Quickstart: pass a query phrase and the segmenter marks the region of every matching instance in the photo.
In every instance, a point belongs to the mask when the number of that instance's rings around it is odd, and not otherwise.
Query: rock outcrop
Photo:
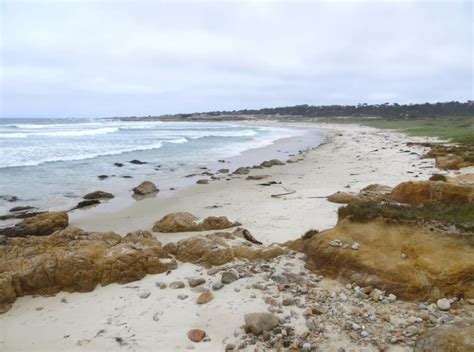
[[[470,236],[449,236],[436,230],[412,224],[400,224],[379,219],[363,223],[357,223],[344,218],[332,229],[320,232],[306,239],[300,239],[289,244],[291,248],[305,253],[308,257],[308,267],[331,277],[342,277],[361,286],[374,286],[395,294],[403,299],[433,300],[449,295],[463,295],[474,298],[474,238]]]
[[[98,190],[98,191],[91,192],[85,195],[83,198],[87,200],[98,199],[109,199],[114,198],[114,195],[110,193]]]
[[[215,265],[222,265],[237,259],[245,259],[254,261],[270,259],[286,253],[286,249],[278,245],[274,245],[266,247],[252,243],[245,238],[243,229],[237,229],[233,232],[218,232],[203,236],[195,236],[181,240],[176,243],[169,243],[163,248],[176,256],[178,260],[202,265],[208,267]]]
[[[134,194],[139,196],[143,196],[156,193],[160,191],[159,190],[153,182],[149,181],[143,181],[143,182],[133,189]]]
[[[9,237],[41,236],[47,236],[57,230],[62,230],[68,226],[68,216],[66,212],[47,212],[25,219],[19,223],[12,227],[5,228],[0,231],[0,235],[5,235]]]
[[[53,294],[60,291],[75,292],[85,292],[94,290],[97,284],[106,285],[112,283],[125,283],[140,279],[147,274],[155,274],[176,268],[176,263],[162,247],[160,242],[150,233],[145,231],[139,231],[129,234],[124,237],[111,232],[103,233],[89,233],[75,227],[69,227],[51,235],[43,237],[9,238],[5,244],[0,246],[0,305],[5,311],[17,297],[35,294]]]
[[[416,352],[465,352],[474,351],[474,319],[469,319],[440,326],[429,330],[420,337],[416,343],[414,350]]]
[[[455,184],[447,182],[425,181],[419,181],[417,182],[405,182],[400,184],[394,188],[390,195],[390,199],[401,203],[414,204],[445,203],[445,204],[468,203],[474,202],[474,186],[468,185]]]
[[[180,212],[176,213],[172,213],[165,216],[162,219],[155,223],[152,230],[156,232],[167,232],[171,233],[180,232],[204,231],[213,230],[220,230],[242,225],[238,222],[231,222],[225,216],[217,217],[207,217],[201,222],[197,221],[200,219],[189,213],[185,212]]]
[[[363,189],[358,193],[341,192],[337,192],[329,196],[328,196],[327,200],[334,203],[346,204],[350,204],[356,202],[379,202],[387,200],[389,195],[392,190],[392,187],[377,184],[373,184],[368,186]]]
[[[260,166],[264,167],[269,168],[273,166],[280,165],[285,165],[285,163],[277,159],[273,159],[271,160],[265,161],[260,164]]]

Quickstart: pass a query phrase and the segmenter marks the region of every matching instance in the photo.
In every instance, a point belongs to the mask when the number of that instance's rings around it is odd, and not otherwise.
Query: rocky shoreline
[[[90,350],[104,349],[147,350],[159,343],[160,350],[339,351],[457,351],[474,347],[471,337],[474,331],[474,231],[462,221],[448,223],[434,210],[438,205],[474,209],[474,183],[468,175],[448,176],[446,181],[427,181],[421,170],[419,180],[385,186],[370,185],[370,179],[358,182],[360,192],[329,193],[314,199],[327,207],[350,204],[339,209],[338,224],[322,231],[295,226],[289,241],[269,241],[253,228],[248,218],[227,213],[225,205],[217,210],[230,218],[189,213],[185,209],[156,216],[152,223],[124,236],[109,231],[99,232],[70,226],[66,213],[47,213],[34,216],[2,232],[0,244],[0,303],[2,307],[1,326],[5,330],[0,342],[8,350],[19,348],[58,350],[65,349]],[[280,202],[279,208],[303,195],[296,175],[291,175],[294,185],[278,175],[292,168],[295,172],[315,170],[309,151],[285,161],[271,160],[256,167],[242,168],[233,172],[239,185],[248,184],[254,195],[263,192],[271,202]],[[37,337],[42,343],[33,347],[18,339],[18,331],[12,326],[20,320],[33,324],[40,319],[63,327]],[[81,321],[60,324],[81,315],[86,306],[95,313]],[[421,222],[406,215],[406,209],[411,206],[425,216]],[[348,137],[339,144],[339,148],[358,148]],[[271,167],[276,170],[258,174],[261,169]],[[278,227],[278,221],[262,226]],[[288,217],[297,209],[290,207]],[[307,169],[297,169],[295,162]],[[206,199],[205,191],[200,197]]]

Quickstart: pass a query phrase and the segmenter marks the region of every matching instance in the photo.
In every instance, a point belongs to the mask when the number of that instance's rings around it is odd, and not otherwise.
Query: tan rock
[[[257,244],[247,240],[244,235],[244,229],[236,229],[233,233],[223,232],[218,232],[203,236],[194,236],[181,240],[176,243],[177,248],[175,256],[178,260],[202,265],[208,267],[215,265],[222,265],[232,261],[237,258],[247,259],[254,261],[270,259],[286,253],[286,249],[280,246],[274,245],[266,247]]]
[[[192,330],[188,331],[187,335],[190,340],[197,343],[203,340],[206,335],[206,333],[204,330],[198,329],[190,329]]]
[[[474,319],[467,319],[464,320],[439,326],[428,330],[418,338],[414,350],[416,352],[467,352],[474,351]]]
[[[417,182],[405,182],[400,184],[394,188],[390,195],[391,199],[401,203],[416,204],[439,203],[451,204],[456,203],[470,203],[474,202],[474,186],[431,181],[419,181]]]
[[[159,190],[153,182],[149,181],[145,181],[140,184],[136,187],[132,189],[135,195],[143,196],[159,192]]]
[[[278,165],[285,165],[285,163],[277,159],[273,159],[271,160],[265,161],[260,164],[260,166],[269,168],[270,167]]]
[[[6,245],[0,246],[0,305],[10,303],[13,297],[11,289],[12,286],[16,296],[36,294],[53,294],[60,291],[75,292],[85,292],[93,290],[99,284],[106,285],[113,282],[124,283],[140,279],[147,274],[155,274],[176,268],[176,263],[161,246],[151,233],[144,231],[139,231],[129,234],[124,237],[111,232],[103,233],[89,233],[77,228],[69,227],[51,235],[43,237],[11,238]]]
[[[82,198],[86,199],[109,199],[114,198],[114,195],[110,193],[98,190],[98,191],[91,192],[87,194]]]
[[[415,224],[400,224],[379,219],[361,223],[353,222],[346,217],[333,228],[319,233],[307,239],[302,239],[289,243],[290,248],[301,251],[308,256],[307,266],[311,269],[333,278],[342,277],[361,286],[372,286],[394,294],[402,299],[433,300],[446,296],[463,295],[467,297],[474,297],[474,280],[473,241],[472,236],[452,236]],[[356,251],[330,246],[330,242],[337,239],[343,243],[360,243],[360,248]]]
[[[196,301],[197,304],[205,304],[209,302],[214,298],[213,294],[209,291],[203,291],[198,297]]]
[[[162,219],[155,223],[152,230],[156,232],[167,232],[171,233],[180,232],[200,231],[217,230],[224,229],[241,225],[237,222],[231,222],[225,217],[207,217],[202,222],[198,222],[198,218],[191,214],[186,212],[179,212],[177,213],[172,213],[165,216]]]
[[[356,202],[378,202],[382,201],[387,200],[392,188],[388,186],[377,184],[371,184],[363,189],[358,193],[341,192],[337,192],[329,196],[328,196],[327,200],[334,203],[346,204],[350,204]]]
[[[5,235],[9,237],[41,236],[46,236],[51,234],[55,231],[64,229],[68,224],[68,216],[66,212],[46,212],[48,213],[43,213],[30,218],[25,219],[14,226],[0,230],[0,235]]]

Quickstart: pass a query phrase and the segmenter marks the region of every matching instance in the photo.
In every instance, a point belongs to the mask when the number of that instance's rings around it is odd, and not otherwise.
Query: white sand
[[[426,179],[433,171],[433,161],[400,150],[408,150],[404,143],[412,139],[397,133],[354,126],[323,125],[331,131],[331,142],[306,154],[304,161],[262,170],[253,170],[251,174],[269,174],[270,178],[263,181],[246,181],[245,176],[229,181],[220,181],[205,185],[196,185],[180,191],[170,198],[151,198],[138,201],[128,208],[113,213],[105,204],[90,211],[75,212],[71,217],[72,225],[95,231],[112,230],[122,233],[140,229],[150,230],[154,222],[170,212],[188,211],[200,217],[223,215],[240,222],[258,239],[266,243],[282,242],[299,237],[309,228],[324,229],[336,224],[338,205],[327,202],[323,197],[340,190],[356,191],[374,182],[392,186],[409,179]],[[53,297],[24,297],[17,300],[10,311],[0,316],[0,351],[114,351],[118,350],[157,351],[177,351],[191,349],[202,351],[220,351],[229,342],[233,342],[233,332],[242,326],[244,313],[267,310],[260,291],[246,288],[254,279],[240,280],[214,293],[215,299],[205,306],[199,306],[194,302],[198,294],[188,288],[177,290],[156,288],[155,281],[170,282],[206,272],[203,268],[189,264],[180,264],[179,268],[170,274],[150,275],[142,280],[124,285],[113,284],[88,293],[61,293]],[[190,328],[203,328],[211,338],[210,342],[192,344],[185,335]],[[256,184],[271,180],[282,182],[282,186],[297,192],[285,197],[272,199],[271,194],[286,192],[280,185],[265,187]],[[157,238],[165,242],[181,238],[191,234],[157,234]],[[148,289],[152,295],[146,299],[140,299],[138,293]],[[294,258],[295,272],[302,270],[303,262]],[[177,300],[177,294],[189,294],[187,300]],[[114,338],[121,337],[126,345],[121,346]],[[152,317],[156,312],[161,316],[157,323]],[[410,148],[420,155],[423,148]],[[221,205],[216,209],[206,208],[214,205]],[[234,291],[236,287],[242,290],[238,293]],[[68,303],[61,303],[63,297]],[[257,298],[249,298],[254,293]]]
[[[404,135],[386,131],[354,126],[321,125],[330,131],[332,142],[306,153],[304,161],[296,163],[259,170],[252,170],[251,175],[267,174],[270,178],[260,181],[247,181],[243,175],[230,181],[221,180],[207,185],[195,185],[176,192],[174,196],[143,199],[122,210],[108,209],[106,205],[102,205],[90,211],[77,211],[71,214],[71,224],[92,231],[115,231],[123,234],[136,230],[151,230],[153,223],[170,212],[185,211],[190,212],[199,217],[226,215],[229,219],[239,221],[260,240],[265,243],[282,242],[299,237],[307,230],[313,228],[320,230],[334,226],[337,220],[337,204],[329,203],[324,197],[341,190],[356,191],[372,183],[379,183],[391,186],[412,179],[418,174],[420,179],[426,179],[433,171],[433,159],[419,159],[419,155],[398,151],[410,149],[404,145],[408,140]],[[165,242],[189,235],[169,235],[157,234],[157,238]],[[271,194],[286,193],[285,187],[297,192],[281,198],[272,198]],[[283,184],[266,187],[257,185],[269,181],[277,181]],[[424,148],[412,148],[409,150],[421,154]],[[306,126],[314,127],[315,124],[295,124],[299,127]],[[216,209],[206,208],[215,205],[221,206]]]

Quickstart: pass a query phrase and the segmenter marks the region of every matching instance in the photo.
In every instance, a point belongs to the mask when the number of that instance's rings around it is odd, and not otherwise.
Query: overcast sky
[[[399,102],[427,102],[473,99],[473,6],[471,1],[327,2],[298,2],[230,1],[208,2],[186,1],[161,2],[141,0],[119,1],[0,0],[1,49],[1,117],[124,116],[282,106],[300,104],[341,104]]]

